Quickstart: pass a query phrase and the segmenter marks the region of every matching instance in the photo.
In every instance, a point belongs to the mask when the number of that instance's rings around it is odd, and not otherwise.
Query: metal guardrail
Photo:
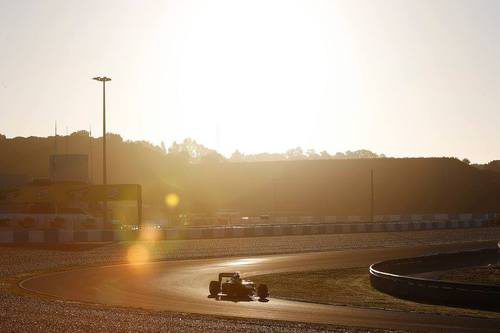
[[[493,310],[500,311],[500,285],[492,285],[461,283],[409,276],[408,274],[437,270],[445,270],[449,269],[500,263],[500,249],[485,249],[485,250],[438,254],[420,257],[391,260],[376,263],[370,266],[369,270],[371,283],[374,288],[382,292],[398,297],[415,301],[436,304]]]

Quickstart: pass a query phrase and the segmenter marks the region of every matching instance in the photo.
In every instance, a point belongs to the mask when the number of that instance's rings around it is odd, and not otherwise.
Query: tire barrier
[[[414,274],[475,266],[482,266],[500,263],[500,249],[484,249],[483,250],[451,253],[438,254],[420,257],[391,260],[381,262],[371,265],[369,269],[371,285],[378,290],[396,297],[419,302],[451,306],[455,306],[499,311],[500,307],[500,285],[491,285],[460,283],[415,277],[409,275]]]
[[[144,239],[164,240],[228,238],[294,235],[337,234],[383,232],[392,232],[465,228],[476,228],[489,226],[489,220],[451,221],[431,221],[421,220],[419,221],[397,222],[351,223],[323,223],[301,224],[272,224],[237,226],[184,227],[180,228],[155,229],[131,230],[28,230],[12,230],[0,229],[0,243],[49,243],[86,242],[118,241]]]

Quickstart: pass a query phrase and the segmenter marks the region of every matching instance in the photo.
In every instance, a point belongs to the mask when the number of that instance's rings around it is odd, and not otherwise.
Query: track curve
[[[421,274],[431,273],[438,269],[442,271],[471,267],[494,265],[500,264],[500,251],[496,248],[471,251],[465,251],[391,260],[375,263],[369,267],[371,286],[382,292],[401,298],[432,304],[452,305],[488,310],[500,310],[500,285],[493,285],[455,282],[426,277]]]
[[[222,271],[239,271],[245,276],[290,271],[299,271],[368,266],[373,262],[400,257],[422,255],[430,252],[459,250],[477,248],[479,244],[468,244],[459,245],[423,246],[412,248],[394,248],[355,250],[231,258],[165,261],[134,265],[126,264],[78,269],[41,275],[22,281],[19,286],[30,291],[68,300],[138,308],[230,316],[306,322],[339,325],[433,331],[493,331],[500,326],[500,320],[412,313],[316,304],[289,301],[271,298],[268,303],[256,301],[243,302],[218,301],[208,297],[208,284]]]

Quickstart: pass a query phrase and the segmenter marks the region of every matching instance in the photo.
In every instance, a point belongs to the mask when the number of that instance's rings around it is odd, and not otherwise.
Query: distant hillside
[[[248,211],[321,214],[326,215],[370,215],[370,170],[374,169],[375,207],[378,214],[437,213],[500,211],[500,174],[489,171],[483,171],[451,158],[421,158],[393,159],[384,158],[376,159],[299,161],[248,163],[225,163],[210,165],[190,165],[189,190],[194,204],[193,209],[203,210],[209,207],[222,207]]]
[[[173,145],[167,154],[165,147],[158,147],[145,142],[124,141],[120,136],[111,134],[108,138],[109,155],[108,160],[109,183],[138,183],[143,185],[144,200],[148,204],[167,210],[164,202],[166,194],[174,192],[181,196],[181,204],[176,211],[210,213],[222,209],[230,209],[251,213],[325,214],[332,215],[365,215],[369,214],[370,170],[374,170],[376,214],[437,213],[500,211],[500,174],[497,161],[483,166],[471,166],[452,158],[412,158],[404,159],[382,158],[350,159],[324,159],[260,162],[229,162],[217,153],[189,140]],[[55,150],[55,137],[43,138],[36,137],[7,139],[0,135],[0,174],[26,174],[38,178],[48,178],[48,158]],[[91,154],[92,181],[101,183],[102,171],[102,139],[89,137],[87,132],[81,131],[66,137],[57,137],[57,153],[70,153]],[[189,163],[193,156],[198,163]]]
[[[478,166],[480,169],[492,171],[500,173],[500,160],[496,160],[492,161],[487,164]]]
[[[107,138],[108,150],[108,183],[138,183],[143,185],[144,198],[146,202],[160,204],[163,200],[163,193],[170,191],[171,186],[175,187],[180,185],[188,163],[188,157],[181,153],[166,154],[161,148],[142,141],[124,141],[119,135],[108,134]],[[89,154],[91,162],[90,170],[91,180],[95,183],[102,183],[102,138],[90,138],[88,132],[80,131],[65,137],[61,136],[57,137],[57,145],[54,137],[43,138],[37,137],[18,137],[10,139],[0,136],[0,174],[29,175],[35,178],[47,178],[49,174],[49,156],[55,152],[59,153],[80,154]]]

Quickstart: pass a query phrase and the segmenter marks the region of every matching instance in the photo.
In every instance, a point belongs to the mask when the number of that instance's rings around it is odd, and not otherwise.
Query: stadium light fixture
[[[91,79],[102,82],[103,86],[103,186],[104,184],[106,194],[103,203],[103,226],[107,225],[107,189],[106,187],[107,183],[107,179],[106,146],[106,107],[105,98],[106,94],[105,93],[106,83],[112,79],[104,76],[100,77],[99,76]]]

